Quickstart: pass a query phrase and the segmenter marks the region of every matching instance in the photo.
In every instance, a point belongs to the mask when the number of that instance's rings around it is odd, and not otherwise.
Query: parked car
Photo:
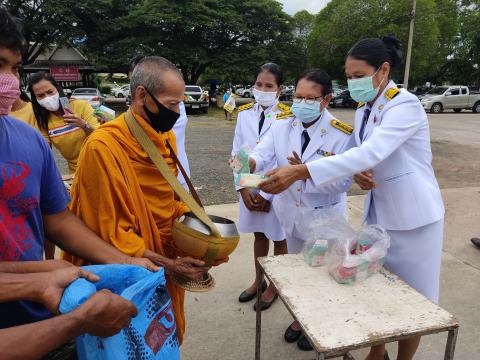
[[[70,98],[72,94],[72,90],[68,88],[64,88],[63,90],[65,95],[69,98]]]
[[[424,95],[433,88],[430,87],[428,86],[418,86],[413,89],[409,91],[415,95],[420,98],[420,97]]]
[[[127,98],[130,94],[130,85],[126,84],[128,85],[123,85],[123,86],[112,89],[112,95],[117,98]]]
[[[241,97],[248,98],[253,98],[253,86],[249,86],[251,87],[242,88],[238,89],[237,90],[236,94]]]
[[[281,101],[292,101],[294,90],[295,92],[295,87],[291,85],[283,88],[283,89],[281,92],[279,99]]]
[[[209,98],[208,91],[204,91],[200,86],[194,85],[187,85],[185,88],[185,98],[184,102],[186,110],[200,110],[204,113],[208,113],[209,103]]]
[[[462,86],[456,85],[454,86],[439,86],[432,89],[420,98],[421,99],[421,103],[425,110],[434,113],[440,113],[445,110],[452,109],[456,112],[460,112],[464,109],[470,109],[476,113],[480,113],[480,94],[470,93],[468,86]]]
[[[348,90],[345,90],[338,95],[333,97],[331,101],[330,100],[330,105],[332,108],[339,107],[357,108],[359,103],[352,99]]]
[[[96,108],[105,103],[105,99],[101,93],[97,88],[77,88],[72,92],[71,99],[75,99],[84,100],[88,102],[92,107]]]

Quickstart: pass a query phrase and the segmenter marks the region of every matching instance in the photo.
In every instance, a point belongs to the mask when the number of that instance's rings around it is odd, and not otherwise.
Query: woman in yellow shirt
[[[54,78],[48,73],[40,72],[31,76],[29,80],[29,89],[31,96],[33,111],[40,131],[44,136],[48,142],[56,148],[68,162],[69,170],[71,174],[75,173],[77,167],[77,163],[81,148],[85,140],[99,125],[97,118],[94,115],[94,110],[86,101],[80,100],[73,100],[69,102],[69,106],[64,108],[60,101],[60,97],[65,97],[63,90]]]

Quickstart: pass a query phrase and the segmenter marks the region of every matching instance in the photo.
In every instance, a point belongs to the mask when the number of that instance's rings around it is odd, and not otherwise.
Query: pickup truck
[[[200,86],[194,85],[187,85],[185,88],[185,97],[184,102],[186,110],[200,110],[204,113],[207,113],[209,108],[209,98],[208,91],[204,91]]]
[[[480,93],[472,93],[467,86],[439,86],[432,89],[423,95],[419,97],[422,105],[426,111],[430,111],[432,113],[440,113],[445,110],[452,109],[456,112],[460,112],[464,109],[470,109],[475,113],[480,113]]]

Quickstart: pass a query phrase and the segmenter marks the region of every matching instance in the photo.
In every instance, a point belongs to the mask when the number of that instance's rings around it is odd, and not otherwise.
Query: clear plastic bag
[[[354,233],[344,217],[339,213],[338,209],[330,207],[321,209],[311,209],[303,208],[299,210],[295,223],[295,235],[304,241],[303,252],[305,260],[309,266],[316,267],[329,263],[330,251],[335,245],[338,240],[345,237],[351,237]]]
[[[250,173],[249,160],[249,156],[252,151],[250,147],[246,146],[242,146],[240,150],[234,156],[230,159],[229,164],[231,168],[235,174],[236,175],[244,173],[248,174]]]
[[[350,284],[364,280],[377,272],[383,266],[385,257],[390,244],[390,238],[386,230],[377,225],[368,225],[355,232],[352,236],[347,237],[337,240],[329,255],[330,262],[328,267],[330,275],[339,283],[344,284]]]

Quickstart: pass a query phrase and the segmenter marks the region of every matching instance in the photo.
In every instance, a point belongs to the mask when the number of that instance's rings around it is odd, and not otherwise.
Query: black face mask
[[[146,89],[147,93],[148,93],[155,103],[159,111],[158,113],[154,113],[151,111],[144,104],[143,108],[150,122],[153,129],[158,132],[167,132],[171,130],[174,126],[180,115],[180,114],[167,108],[154,97],[149,90]]]

